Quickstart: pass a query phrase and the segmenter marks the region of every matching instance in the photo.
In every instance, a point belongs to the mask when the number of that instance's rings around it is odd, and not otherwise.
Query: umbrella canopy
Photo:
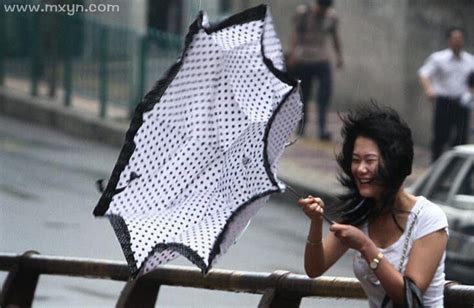
[[[283,191],[284,187],[276,178],[277,163],[303,111],[297,81],[285,73],[282,49],[273,27],[271,16],[267,6],[259,6],[233,16],[215,25],[209,25],[206,15],[201,13],[191,26],[186,38],[184,50],[180,59],[138,106],[126,136],[126,140],[107,186],[94,211],[94,215],[109,217],[133,274],[144,274],[182,254],[207,273],[216,258],[226,252],[270,194]]]

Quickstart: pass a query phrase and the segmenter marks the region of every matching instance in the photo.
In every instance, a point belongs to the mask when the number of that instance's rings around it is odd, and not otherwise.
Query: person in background
[[[467,83],[468,90],[461,98],[461,103],[462,105],[468,107],[466,108],[474,109],[474,71],[472,71],[468,76],[466,83]]]
[[[310,226],[305,249],[304,262],[307,275],[311,277],[320,276],[350,249],[354,249],[353,270],[368,297],[370,307],[384,307],[383,303],[391,301],[395,304],[402,304],[411,297],[406,295],[405,284],[415,284],[426,307],[443,307],[443,298],[445,278],[444,270],[445,250],[448,238],[448,225],[446,216],[440,207],[422,196],[415,196],[406,191],[403,186],[404,179],[412,172],[413,146],[411,130],[394,110],[373,105],[364,105],[342,117],[343,125],[341,134],[344,139],[341,151],[337,157],[337,161],[341,170],[339,180],[348,191],[342,198],[341,206],[336,206],[337,222],[332,224],[326,237],[322,239],[323,217],[325,213],[325,204],[321,198],[310,196],[299,200],[298,204],[310,220]]]
[[[311,5],[302,5],[298,6],[293,20],[294,28],[290,37],[290,52],[288,58],[288,65],[289,71],[295,75],[301,82],[304,110],[303,124],[307,118],[306,113],[312,82],[315,77],[319,82],[318,93],[316,98],[318,109],[319,134],[320,140],[330,140],[331,136],[327,129],[326,122],[326,118],[331,96],[332,88],[332,78],[330,58],[329,44],[332,43],[336,56],[336,66],[341,69],[343,65],[342,47],[339,36],[339,21],[336,12],[331,7],[334,1],[330,0],[317,0]]]
[[[461,98],[468,90],[465,82],[470,72],[474,70],[474,59],[473,55],[463,50],[464,44],[464,31],[459,28],[452,28],[447,31],[448,48],[433,53],[428,58],[418,72],[421,84],[425,94],[428,98],[430,102],[435,104],[434,108],[433,125],[433,139],[431,148],[432,154],[432,161],[435,161],[442,153],[446,144],[450,143],[453,146],[467,143],[468,139],[469,123],[469,109],[461,103]],[[455,133],[451,141],[450,138],[453,133]]]

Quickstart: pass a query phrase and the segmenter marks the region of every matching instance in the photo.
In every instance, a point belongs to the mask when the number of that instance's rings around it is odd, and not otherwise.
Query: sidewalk
[[[97,116],[98,102],[81,100],[74,97],[72,106],[68,108],[61,105],[59,101],[36,97],[34,98],[25,93],[10,88],[0,87],[0,110],[2,114],[50,126],[71,134],[87,139],[95,140],[117,146],[122,145],[129,122],[122,119],[101,119]],[[330,142],[322,142],[317,139],[315,104],[310,104],[308,112],[309,118],[305,126],[305,136],[300,138],[285,150],[278,168],[278,177],[297,191],[300,196],[311,194],[328,198],[332,198],[343,191],[337,180],[337,165],[335,157],[340,148],[342,140],[340,134],[341,123],[336,112],[330,112],[328,119],[328,128],[334,139]],[[415,147],[415,157],[412,175],[408,178],[406,184],[410,184],[420,176],[429,167],[429,152],[426,148]]]

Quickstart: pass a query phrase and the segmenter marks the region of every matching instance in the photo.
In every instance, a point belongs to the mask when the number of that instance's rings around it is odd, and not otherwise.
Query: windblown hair
[[[411,131],[407,124],[403,121],[395,110],[387,107],[381,108],[374,102],[363,105],[345,115],[339,115],[343,123],[341,134],[344,139],[341,152],[337,156],[337,160],[340,170],[338,177],[339,182],[349,190],[346,194],[339,196],[341,203],[337,208],[340,222],[355,225],[359,225],[370,219],[378,217],[382,214],[389,212],[394,213],[394,205],[395,197],[406,177],[411,174],[413,158],[413,144]],[[376,205],[375,200],[362,198],[359,193],[351,169],[353,151],[355,140],[360,136],[371,139],[377,144],[381,153],[381,160],[379,164],[378,177],[377,181],[382,184],[384,188],[382,204]]]

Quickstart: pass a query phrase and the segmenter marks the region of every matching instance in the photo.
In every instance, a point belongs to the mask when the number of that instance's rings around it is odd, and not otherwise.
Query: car
[[[445,271],[447,279],[456,281],[465,284],[474,285],[474,145],[462,145],[454,148],[444,153],[421,178],[420,178],[408,189],[415,195],[423,195],[433,202],[439,205],[444,211],[448,219],[449,227],[449,238],[446,252]]]

